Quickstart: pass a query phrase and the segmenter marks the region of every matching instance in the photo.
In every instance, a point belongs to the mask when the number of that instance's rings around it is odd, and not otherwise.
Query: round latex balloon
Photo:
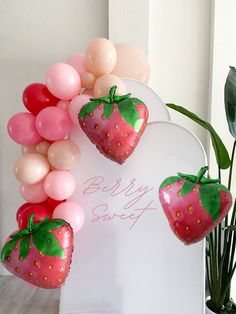
[[[51,216],[51,212],[47,208],[37,204],[31,204],[31,205],[25,208],[19,213],[18,212],[17,219],[18,225],[20,229],[25,228],[26,228],[28,224],[28,220],[31,215],[34,214],[34,223],[36,223],[43,220],[44,219],[48,216],[50,217]]]
[[[55,200],[49,197],[48,197],[46,201],[40,204],[41,205],[49,209],[52,214],[54,210],[59,204],[60,204],[66,200]]]
[[[16,143],[23,145],[29,146],[37,144],[42,138],[41,137],[37,131],[35,125],[35,116],[30,113],[25,112],[21,112],[12,116],[8,122],[7,128],[10,136]]]
[[[61,100],[57,103],[57,107],[58,107],[66,111],[68,110],[68,108],[70,101],[66,100]]]
[[[50,165],[47,159],[43,156],[39,154],[35,153],[29,153],[21,156],[15,163],[14,168],[14,172],[16,179],[22,183],[29,185],[31,184],[35,184],[41,181],[47,174],[50,170]]]
[[[50,143],[46,141],[42,141],[38,143],[35,148],[36,148],[36,152],[39,154],[44,155],[42,156],[47,156],[48,150],[50,146]]]
[[[52,65],[48,70],[45,77],[46,85],[49,90],[52,94],[60,99],[65,100],[69,100],[78,95],[80,91],[81,85],[80,77],[78,73],[73,67],[68,64],[64,63],[59,63]]]
[[[116,65],[112,72],[114,74],[120,77],[125,78],[132,78],[141,81],[145,83],[148,83],[150,75],[150,68],[147,57],[146,56],[139,48],[129,44],[123,43],[116,45],[117,56],[117,60]]]
[[[23,198],[28,202],[34,204],[41,203],[47,200],[48,197],[44,189],[44,182],[42,181],[39,182],[31,185],[21,184],[20,188],[20,192]]]
[[[117,56],[116,49],[112,42],[107,39],[103,38],[96,38],[90,42],[86,50],[85,57],[85,64],[88,70],[94,74],[98,76],[104,74],[106,74],[111,73],[114,68],[116,64]]]
[[[81,75],[81,79],[82,87],[86,88],[87,89],[92,89],[94,85],[96,78],[96,77],[93,73],[89,72],[86,72]]]
[[[57,200],[63,200],[69,198],[74,192],[76,184],[74,178],[70,172],[66,171],[56,170],[52,170],[46,177],[44,183],[44,187],[45,191],[50,198]]]
[[[80,155],[80,151],[78,147],[74,142],[70,140],[65,139],[63,140],[54,142],[50,147],[48,151],[48,159],[51,165],[55,168],[61,170],[69,170],[73,169],[76,164],[78,163]]]
[[[71,201],[67,201],[62,203],[56,207],[53,213],[53,218],[57,218],[62,219],[66,221],[70,224],[72,228],[74,233],[78,232],[82,227],[84,223],[85,217],[84,212],[80,206],[76,203]]]
[[[80,111],[83,105],[90,102],[90,100],[91,96],[86,94],[82,94],[84,95],[79,95],[72,99],[69,105],[68,110],[69,115],[74,125],[79,126],[78,117]]]
[[[43,109],[49,106],[56,106],[56,104],[60,100],[53,95],[52,95],[44,84],[40,83],[33,83],[26,87],[22,95],[22,99],[25,106],[32,114],[36,115]]]
[[[36,151],[36,146],[35,145],[31,146],[27,146],[23,145],[21,148],[21,150],[22,154],[33,153],[37,152]]]
[[[81,74],[85,73],[87,70],[85,66],[85,58],[83,54],[82,54],[76,53],[78,54],[74,54],[65,62],[74,68],[79,74],[81,77]]]
[[[19,216],[22,211],[26,208],[30,206],[32,206],[32,204],[30,203],[25,203],[21,205],[18,209],[16,213],[16,221],[18,221]]]
[[[112,74],[107,74],[99,77],[96,81],[94,85],[93,92],[94,90],[94,97],[97,97],[108,96],[110,88],[113,86],[117,86],[116,95],[124,95],[126,91],[126,88],[122,80],[118,77]]]
[[[54,141],[62,139],[69,133],[71,126],[71,121],[68,114],[63,109],[56,107],[49,107],[44,109],[37,115],[36,120],[36,127],[39,134],[44,138],[48,140]]]

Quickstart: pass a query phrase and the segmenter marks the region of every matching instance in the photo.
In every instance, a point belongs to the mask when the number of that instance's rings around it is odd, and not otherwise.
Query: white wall
[[[19,1],[15,0],[0,0],[0,97],[1,101],[0,112],[0,167],[1,171],[0,180],[0,245],[2,245],[10,232],[15,230],[17,226],[15,219],[15,213],[19,206],[24,203],[19,194],[19,184],[14,177],[12,173],[13,164],[20,155],[20,147],[11,140],[7,134],[6,128],[7,122],[11,115],[19,111],[24,111],[24,107],[21,101],[21,94],[25,86],[33,82],[43,82],[44,78],[44,73],[50,64],[66,60],[72,53],[83,51],[90,40],[95,37],[103,37],[108,35],[108,7],[107,0],[33,0],[23,0]]]

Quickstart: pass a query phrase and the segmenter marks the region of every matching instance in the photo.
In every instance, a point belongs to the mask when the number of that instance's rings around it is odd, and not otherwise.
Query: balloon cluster
[[[84,225],[84,213],[77,203],[67,200],[75,192],[76,182],[70,171],[79,161],[80,151],[76,144],[67,137],[73,124],[79,127],[78,115],[83,105],[89,102],[91,97],[98,97],[107,96],[111,86],[117,86],[116,94],[121,95],[125,93],[125,86],[121,77],[133,78],[147,83],[149,78],[149,66],[146,57],[140,49],[128,44],[119,44],[114,46],[112,42],[104,38],[96,38],[90,42],[84,54],[74,54],[64,63],[58,63],[53,65],[47,70],[44,83],[33,83],[26,87],[22,96],[23,103],[28,112],[20,112],[11,117],[8,123],[8,133],[13,140],[22,146],[22,156],[15,162],[14,169],[15,176],[20,183],[20,193],[26,202],[18,209],[16,218],[20,229],[26,227],[30,215],[34,213],[34,224],[48,217],[63,219],[70,223],[75,233]]]

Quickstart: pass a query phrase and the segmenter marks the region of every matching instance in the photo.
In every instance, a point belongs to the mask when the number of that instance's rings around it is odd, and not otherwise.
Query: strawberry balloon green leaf
[[[33,213],[29,218],[27,228],[22,229],[10,235],[8,240],[4,246],[1,253],[1,259],[7,270],[24,280],[36,286],[43,288],[59,288],[64,282],[69,272],[73,247],[73,232],[71,227],[66,221],[59,219],[51,219],[50,221],[48,217],[37,223],[33,223],[34,215]]]
[[[148,116],[148,110],[143,101],[137,98],[133,97],[129,94],[119,96],[115,95],[117,87],[115,85],[109,90],[109,97],[91,98],[89,103],[83,106],[80,111],[78,119],[81,127],[92,143],[94,143],[100,152],[106,157],[120,164],[121,164],[132,154],[140,139],[146,127]]]
[[[180,240],[186,244],[190,244],[198,242],[208,235],[222,220],[226,215],[230,209],[232,204],[232,196],[229,190],[225,186],[218,183],[219,179],[211,179],[204,176],[209,167],[202,167],[197,175],[178,173],[178,176],[173,176],[164,180],[160,186],[159,191],[159,198],[165,214],[167,216],[171,229]]]

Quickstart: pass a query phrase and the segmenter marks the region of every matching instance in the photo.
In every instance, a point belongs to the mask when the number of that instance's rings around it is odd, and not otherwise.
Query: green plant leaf
[[[195,187],[195,183],[187,181],[183,183],[183,185],[180,192],[180,196],[182,197],[186,195],[192,191]]]
[[[161,184],[159,188],[160,189],[169,185],[170,185],[175,182],[182,180],[180,177],[176,176],[171,176],[173,177],[169,177],[164,180]]]
[[[55,218],[53,219],[52,219],[48,221],[42,225],[40,226],[39,231],[39,232],[43,231],[43,232],[47,231],[51,231],[52,230],[68,224],[65,220]]]
[[[85,116],[86,116],[91,112],[95,110],[100,104],[102,102],[92,101],[94,102],[90,102],[84,105],[81,109],[79,115],[80,120],[83,120]]]
[[[48,256],[57,256],[62,258],[65,256],[63,250],[55,236],[51,233],[47,231],[38,231],[33,234],[33,242],[37,250],[42,253]]]
[[[205,121],[200,118],[195,114],[180,106],[173,104],[168,103],[170,104],[166,104],[167,106],[168,107],[179,112],[188,117],[200,125],[204,128],[209,131],[211,137],[212,143],[214,149],[217,162],[218,166],[222,169],[227,169],[230,165],[231,163],[228,152],[225,146],[220,138],[210,123]]]
[[[9,241],[3,246],[3,248],[1,254],[1,258],[2,262],[5,262],[8,256],[10,256],[10,255],[12,251],[16,245],[18,241],[18,239],[13,239]]]
[[[138,133],[140,130],[141,124],[141,120],[139,116],[139,113],[132,99],[126,99],[118,103],[118,108],[121,115],[127,123],[133,127]]]
[[[104,103],[104,117],[105,119],[109,119],[109,117],[110,117],[112,113],[114,108],[114,104],[112,103]]]
[[[229,130],[233,137],[236,139],[236,70],[234,67],[230,67],[230,70],[227,77],[224,90],[224,97],[226,114]]]
[[[20,244],[20,256],[21,256],[24,261],[28,255],[30,248],[30,238],[31,238],[30,236],[26,236],[26,237],[21,239]]]
[[[201,185],[199,189],[199,192],[200,200],[202,204],[204,209],[205,209],[215,222],[216,222],[219,216],[220,210],[220,193],[216,187],[216,184],[209,184],[207,185]]]

